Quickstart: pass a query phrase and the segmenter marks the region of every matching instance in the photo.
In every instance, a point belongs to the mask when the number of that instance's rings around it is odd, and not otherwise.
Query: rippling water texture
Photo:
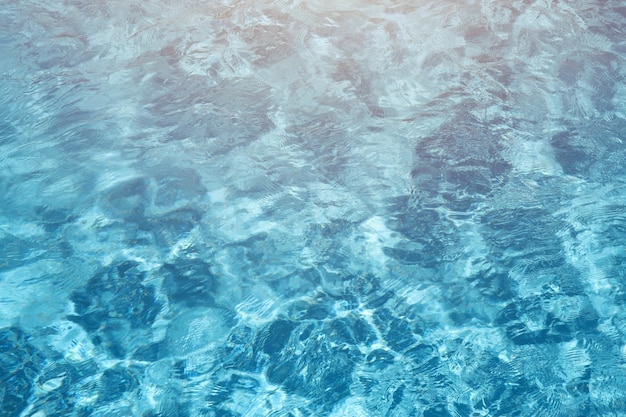
[[[626,416],[626,5],[620,0],[424,1],[220,0],[0,0],[0,416],[339,417]]]

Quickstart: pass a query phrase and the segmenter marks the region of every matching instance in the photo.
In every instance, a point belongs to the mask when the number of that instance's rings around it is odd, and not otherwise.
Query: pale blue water
[[[364,1],[281,0],[269,1],[0,0],[0,416],[341,417],[626,416],[626,3],[619,1]]]

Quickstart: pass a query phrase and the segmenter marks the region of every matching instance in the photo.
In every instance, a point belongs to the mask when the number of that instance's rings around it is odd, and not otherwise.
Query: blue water
[[[0,0],[0,416],[347,417],[626,416],[626,3],[615,0],[460,1],[184,0]]]

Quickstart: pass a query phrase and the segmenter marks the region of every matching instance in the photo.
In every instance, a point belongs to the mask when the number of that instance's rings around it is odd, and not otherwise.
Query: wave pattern
[[[624,279],[626,223],[625,7],[617,1],[442,1],[438,2],[281,0],[51,2],[3,0],[0,9],[0,410],[0,416],[291,416],[622,416],[626,407],[626,320]]]

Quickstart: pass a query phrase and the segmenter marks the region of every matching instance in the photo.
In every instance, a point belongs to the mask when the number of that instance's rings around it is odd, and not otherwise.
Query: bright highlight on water
[[[626,4],[617,0],[455,1],[278,0],[274,1],[0,0],[0,416],[140,417],[347,417],[626,416]]]

